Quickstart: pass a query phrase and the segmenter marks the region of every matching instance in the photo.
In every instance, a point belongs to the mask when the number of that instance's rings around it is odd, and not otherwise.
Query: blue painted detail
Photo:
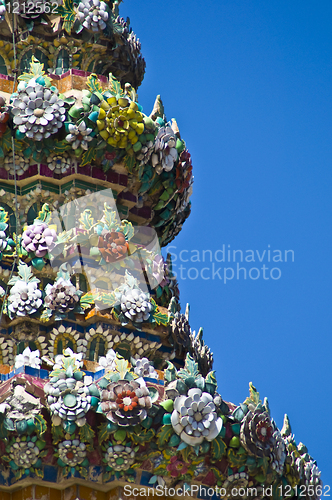
[[[57,468],[53,466],[45,465],[44,468],[44,476],[43,480],[49,482],[55,483],[57,482],[57,478],[58,470]]]
[[[164,380],[161,380],[153,378],[143,377],[144,381],[146,382],[153,383],[158,385],[162,385],[163,387],[164,383]]]
[[[33,368],[29,366],[24,366],[25,371],[24,369],[25,374],[40,378],[40,370],[35,368]]]
[[[153,474],[150,473],[146,471],[143,471],[141,476],[140,485],[147,486],[152,488],[156,485],[150,484],[149,485],[149,481],[153,475]],[[158,484],[157,482],[156,484]]]

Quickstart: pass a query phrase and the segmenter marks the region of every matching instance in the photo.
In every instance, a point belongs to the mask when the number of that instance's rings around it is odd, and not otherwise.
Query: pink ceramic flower
[[[172,456],[169,463],[166,468],[170,472],[172,477],[176,477],[180,475],[184,475],[187,471],[188,469],[188,465],[183,462],[179,460],[177,456]]]

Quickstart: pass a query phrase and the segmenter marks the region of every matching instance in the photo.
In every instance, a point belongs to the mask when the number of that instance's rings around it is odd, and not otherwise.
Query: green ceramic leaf
[[[34,471],[35,475],[40,478],[43,479],[44,477],[44,469],[42,468],[35,468]]]
[[[61,425],[57,426],[53,426],[52,424],[52,428],[53,444],[55,445],[59,443],[64,437],[64,433],[63,429]]]
[[[130,241],[131,239],[134,235],[134,228],[131,222],[127,221],[128,220],[123,220],[122,223],[122,229],[125,237],[127,241]]]
[[[92,73],[88,78],[86,84],[89,89],[92,93],[95,92],[103,93],[103,87],[102,87],[98,78],[97,74]]]
[[[101,292],[99,295],[99,299],[101,302],[109,307],[113,307],[117,304],[118,300],[114,294],[114,293],[105,292]]]
[[[187,354],[185,364],[185,368],[180,370],[179,369],[178,376],[185,380],[188,378],[192,378],[196,379],[200,374],[198,369],[198,365],[194,360],[189,354]]]
[[[125,430],[121,429],[114,433],[114,438],[116,441],[120,441],[123,442],[126,438],[127,434]]]
[[[165,379],[167,383],[169,383],[175,380],[176,380],[177,371],[173,364],[171,362],[167,361],[167,365],[168,364],[166,371],[165,369]]]
[[[48,78],[45,74],[44,68],[44,64],[40,63],[34,56],[32,56],[30,65],[30,69],[29,73],[24,73],[18,77],[18,80],[28,82],[33,78],[38,78],[36,77],[42,76],[47,83],[50,84],[51,82],[50,78]]]
[[[109,90],[111,93],[113,95],[118,98],[124,95],[124,92],[119,81],[111,74],[113,73],[109,73]]]
[[[259,393],[251,382],[250,381],[249,386],[250,397],[245,399],[244,404],[247,404],[248,406],[254,404],[255,408],[261,402]]]
[[[9,130],[8,126],[3,136],[1,137],[0,144],[4,151],[10,151],[12,148],[12,137],[10,129]]]
[[[7,223],[9,219],[8,214],[4,209],[3,207],[0,207],[0,221],[1,227],[3,231],[6,229],[7,229],[8,225]]]
[[[79,432],[80,438],[82,442],[91,442],[94,438],[95,434],[91,426],[87,423],[85,425],[80,428]]]
[[[134,443],[135,444],[143,445],[148,442],[152,440],[155,435],[155,431],[154,430],[150,428],[150,429],[142,431],[141,432],[132,434],[131,436]]]
[[[215,459],[216,460],[220,460],[224,454],[226,448],[226,444],[219,436],[212,441],[211,446],[212,455]]]
[[[136,164],[136,160],[135,156],[127,155],[124,159],[126,165],[128,169],[129,173],[133,173]]]
[[[36,432],[40,438],[41,437],[45,434],[45,433],[47,429],[47,425],[46,421],[43,416],[39,414],[34,417],[34,424],[36,428]]]
[[[113,229],[118,227],[118,223],[117,214],[112,208],[108,206],[106,202],[105,201],[103,215],[103,220],[104,222],[107,226],[109,230]]]
[[[189,462],[190,460],[190,456],[192,452],[192,450],[190,446],[186,446],[188,447],[182,449],[181,452],[182,458],[185,462]]]
[[[101,294],[91,291],[86,293],[80,298],[80,304],[83,309],[86,309],[90,307],[94,304],[95,300],[98,300]]]
[[[83,153],[80,165],[81,167],[91,163],[95,159],[96,153],[96,149],[92,147],[89,147],[89,149]]]
[[[41,211],[39,211],[38,217],[34,220],[38,220],[47,224],[49,223],[51,217],[51,213],[49,205],[46,203],[44,204],[43,205]]]
[[[61,154],[70,149],[71,149],[72,146],[67,141],[63,140],[64,141],[56,141],[52,147],[52,152],[59,154]]]
[[[160,447],[164,447],[169,440],[172,435],[174,431],[172,425],[164,425],[161,429],[157,436],[158,444]]]
[[[92,213],[90,209],[85,209],[80,218],[79,217],[79,222],[83,228],[84,229],[89,230],[94,224],[94,220],[92,216]]]
[[[76,14],[75,13],[73,6],[73,1],[71,0],[63,0],[63,4],[58,6],[57,8],[57,12],[64,20],[64,22],[63,26],[65,30],[69,35],[71,34],[71,30],[74,23]]]
[[[18,266],[18,276],[13,277],[8,283],[9,285],[13,285],[14,284],[21,279],[22,281],[31,282],[35,282],[39,283],[40,281],[39,279],[34,276],[32,272],[30,267],[22,261],[21,260]]]
[[[100,425],[98,429],[98,439],[100,443],[101,443],[107,440],[109,437],[108,423],[106,422]]]
[[[161,402],[160,405],[161,406],[166,410],[166,412],[170,413],[172,412],[174,407],[174,403],[173,400],[169,399],[168,400]]]

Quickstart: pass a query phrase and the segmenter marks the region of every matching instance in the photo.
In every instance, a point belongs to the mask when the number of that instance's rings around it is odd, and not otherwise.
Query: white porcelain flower
[[[109,446],[105,455],[105,458],[107,462],[108,466],[115,470],[115,471],[128,470],[135,460],[135,451],[129,446],[117,445]]]
[[[100,357],[98,362],[99,364],[98,368],[105,369],[105,371],[115,371],[116,367],[115,358],[116,360],[116,354],[113,349],[111,349],[107,352],[106,356],[102,356]]]
[[[62,462],[71,467],[74,467],[82,463],[86,457],[86,445],[77,439],[72,440],[67,440],[59,443],[58,448],[59,457],[62,461]]]
[[[106,27],[106,22],[109,16],[106,3],[100,0],[82,0],[78,6],[78,17],[81,22],[85,28],[96,32],[100,30],[104,30]]]
[[[59,425],[66,421],[70,421],[75,423],[81,428],[86,422],[86,413],[91,409],[91,393],[96,394],[98,390],[92,382],[91,377],[85,376],[81,381],[76,379],[72,376],[66,378],[55,377],[44,386],[44,391],[47,396],[47,400],[52,416],[52,421],[54,426]]]
[[[11,289],[8,299],[8,309],[11,317],[16,316],[24,316],[29,315],[35,313],[39,309],[42,304],[42,294],[41,290],[39,290],[37,282],[27,282],[19,279]]]
[[[70,348],[66,348],[63,352],[63,354],[56,355],[55,358],[55,363],[53,367],[53,369],[62,369],[63,367],[63,362],[65,358],[69,356],[70,357],[75,359],[75,364],[77,368],[81,368],[83,365],[82,357],[83,359],[83,353],[79,353],[77,354],[73,352]]]
[[[30,436],[27,440],[22,441],[20,437],[18,437],[15,442],[11,445],[9,455],[11,459],[19,468],[28,469],[34,465],[37,461],[39,457],[40,451],[33,441],[30,440]]]
[[[177,139],[174,132],[170,126],[166,126],[159,129],[155,142],[154,154],[152,154],[151,161],[152,165],[155,169],[157,174],[160,175],[164,169],[168,173],[168,171],[172,170],[174,163],[177,159],[178,156],[176,148],[175,149]]]
[[[59,98],[57,89],[48,88],[36,82],[36,79],[32,78],[27,85],[25,82],[20,82],[19,89],[16,95],[14,95],[12,113],[14,117],[13,121],[18,130],[28,138],[38,141],[49,137],[57,132],[62,126],[66,118],[65,112],[64,101]]]
[[[91,135],[92,129],[87,127],[86,123],[83,120],[79,125],[69,124],[68,127],[69,133],[66,137],[66,141],[72,144],[72,147],[74,150],[80,148],[87,150],[89,146],[89,142],[93,139]]]
[[[135,366],[134,371],[139,377],[143,377],[152,378],[158,379],[158,375],[156,371],[147,358],[141,358],[143,359],[138,359],[136,362],[136,368]]]
[[[23,352],[22,354],[18,354],[15,358],[15,369],[25,365],[26,366],[30,366],[30,367],[39,369],[41,363],[39,350],[31,351],[29,346]]]
[[[152,308],[152,304],[150,303],[148,294],[146,294],[140,289],[135,288],[133,289],[128,289],[125,293],[121,295],[120,301],[121,305],[121,310],[124,315],[125,316],[132,321],[137,322],[141,322],[146,321],[149,319]]]
[[[217,416],[216,409],[212,396],[208,392],[203,392],[197,388],[189,389],[187,396],[180,396],[175,399],[173,413],[172,411],[171,421],[173,428],[177,434],[181,437],[182,441],[190,445],[194,446],[203,442],[203,440],[211,441],[217,437],[222,428],[223,422],[221,418]]]

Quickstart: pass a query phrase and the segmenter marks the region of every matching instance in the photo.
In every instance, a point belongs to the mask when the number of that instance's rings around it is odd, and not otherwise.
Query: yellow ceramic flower
[[[123,149],[127,148],[128,145],[133,145],[139,141],[138,136],[144,132],[143,114],[138,109],[138,104],[124,97],[116,99],[116,97],[112,97],[107,100],[110,109],[106,110],[101,107],[99,114],[97,125],[101,135],[111,146]]]

